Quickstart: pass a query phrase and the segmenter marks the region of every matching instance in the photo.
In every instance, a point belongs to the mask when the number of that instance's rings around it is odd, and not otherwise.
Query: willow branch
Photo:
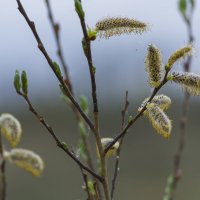
[[[61,77],[57,74],[55,69],[54,66],[53,62],[46,50],[37,32],[34,22],[30,20],[20,1],[21,0],[16,0],[18,5],[18,8],[20,12],[25,19],[33,34],[38,44],[38,47],[41,52],[42,52],[48,63],[50,67],[53,71],[58,80],[63,88],[63,89],[68,97],[71,101],[72,103],[85,121],[86,123],[90,128],[94,133],[95,128],[93,124],[86,114],[83,111],[78,103],[75,99],[70,91],[70,89],[66,86],[65,82],[62,77]]]
[[[116,142],[127,134],[127,132],[132,125],[141,117],[143,113],[146,109],[147,104],[150,103],[159,90],[168,82],[167,76],[168,76],[169,71],[166,71],[163,79],[159,86],[155,88],[154,89],[151,96],[146,103],[139,113],[131,120],[128,122],[124,128],[114,139],[107,147],[104,151],[105,151],[105,155],[109,150]]]
[[[56,143],[56,145],[60,148],[70,157],[78,164],[78,166],[85,170],[100,181],[102,182],[102,177],[97,174],[85,165],[77,158],[75,154],[68,149],[61,141],[55,133],[51,126],[47,123],[45,119],[37,112],[31,103],[28,97],[24,95],[20,92],[17,93],[24,98],[29,107],[30,112],[32,112],[41,124],[45,127]]]
[[[119,149],[118,147],[116,158],[115,165],[114,173],[112,181],[111,194],[111,200],[113,199],[114,195],[115,187],[118,174],[119,170],[119,160],[122,147],[123,140],[124,136],[120,139],[119,145]],[[128,91],[126,91],[125,100],[124,108],[123,109],[121,113],[122,117],[121,128],[122,131],[124,128],[125,120],[125,116],[129,105],[128,96]]]

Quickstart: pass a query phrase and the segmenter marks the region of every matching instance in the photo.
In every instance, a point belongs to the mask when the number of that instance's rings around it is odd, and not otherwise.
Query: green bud
[[[96,72],[96,67],[93,66],[92,69],[93,74],[97,73]]]
[[[57,75],[61,78],[62,78],[62,74],[59,66],[56,62],[53,62],[53,66],[56,74]]]
[[[88,28],[88,36],[90,40],[90,41],[94,41],[96,38],[97,37],[97,33],[96,29],[92,29]]]
[[[77,13],[81,20],[82,19],[83,20],[85,15],[84,11],[83,11],[81,2],[78,0],[74,0],[75,4],[75,9]]]
[[[133,119],[133,116],[130,115],[128,119],[128,123],[131,123]]]
[[[26,71],[22,71],[21,77],[22,87],[23,94],[26,96],[28,93],[28,81],[26,73]]]
[[[61,142],[63,148],[66,150],[68,149],[68,145],[64,142]]]
[[[90,180],[89,179],[87,183],[89,190],[89,191],[94,197],[95,193],[95,190],[93,182]]]
[[[16,92],[20,92],[21,86],[19,72],[20,71],[16,70],[13,83],[16,90]]]
[[[81,120],[78,124],[79,129],[80,133],[82,136],[87,137],[88,135],[86,128],[83,122]]]

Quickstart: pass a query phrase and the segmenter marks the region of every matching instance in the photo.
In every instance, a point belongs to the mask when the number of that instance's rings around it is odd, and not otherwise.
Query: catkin
[[[98,34],[101,38],[105,38],[107,39],[115,35],[128,34],[133,33],[140,34],[148,30],[148,25],[145,23],[134,19],[115,17],[108,17],[96,23],[96,30]]]
[[[145,116],[149,119],[154,129],[165,138],[169,138],[171,134],[172,124],[171,126],[171,121],[168,117],[164,112],[164,111],[157,106],[153,103],[149,103],[147,106],[147,112],[145,112]]]
[[[40,156],[29,150],[23,149],[13,149],[9,152],[6,152],[4,158],[19,167],[29,172],[33,175],[36,176],[40,176],[44,168],[44,164],[43,161]]]
[[[12,147],[15,147],[20,141],[22,133],[22,130],[20,122],[12,115],[7,113],[5,113],[0,116],[0,131],[6,138],[9,142]]]
[[[196,73],[184,72],[173,72],[172,75],[172,81],[176,83],[181,85],[183,89],[187,91],[189,94],[194,95],[200,95],[200,75],[194,74]]]
[[[146,70],[148,74],[149,78],[149,83],[151,87],[155,87],[159,86],[159,85],[161,81],[161,76],[162,62],[162,57],[159,49],[154,45],[149,45],[147,53],[145,62],[146,66]]]
[[[170,106],[171,104],[171,100],[168,96],[161,94],[162,95],[158,95],[154,96],[154,98],[150,101],[153,103],[161,109],[163,110],[167,110]],[[149,97],[145,99],[142,103],[138,110],[138,112],[140,112],[146,104],[148,101],[150,97]]]
[[[179,49],[172,54],[168,60],[167,65],[166,63],[166,68],[169,69],[171,69],[172,65],[177,61],[180,59],[185,58],[187,56],[191,56],[192,54],[193,48],[191,44],[188,45],[184,47]]]

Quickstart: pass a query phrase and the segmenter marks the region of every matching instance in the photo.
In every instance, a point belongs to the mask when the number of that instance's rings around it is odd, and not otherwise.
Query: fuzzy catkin
[[[140,34],[148,30],[148,26],[146,23],[138,21],[138,20],[126,18],[116,17],[108,17],[96,23],[96,30],[98,34],[101,38],[105,38],[107,39],[115,35],[128,34],[133,33]]]
[[[171,69],[172,65],[177,61],[182,58],[186,58],[184,57],[192,55],[193,48],[191,44],[188,45],[184,47],[179,49],[172,54],[168,60],[167,65],[166,63],[166,68],[169,69]]]
[[[194,73],[186,72],[173,72],[172,75],[172,81],[176,83],[181,85],[183,89],[185,89],[189,94],[194,95],[200,95],[200,75],[198,75]]]
[[[146,70],[148,74],[149,78],[149,84],[151,87],[155,87],[159,86],[159,85],[161,81],[161,76],[162,62],[162,57],[159,49],[154,45],[149,45],[147,53],[145,62],[146,66]]]
[[[15,147],[20,141],[22,134],[22,130],[20,122],[12,115],[8,113],[5,113],[0,116],[0,131],[5,137],[9,142],[12,147]]]
[[[167,110],[170,106],[171,104],[171,100],[168,96],[162,94],[154,96],[154,98],[150,101],[153,103],[161,109],[163,110]],[[145,99],[142,103],[138,110],[138,112],[140,112],[146,104],[148,101],[150,97],[149,97]],[[145,110],[144,112],[146,112]]]
[[[33,175],[36,176],[40,176],[44,168],[44,164],[43,161],[40,156],[29,150],[23,149],[13,149],[9,152],[6,152],[4,158],[19,167],[29,172]]]
[[[153,103],[149,103],[147,106],[147,112],[145,112],[145,116],[149,119],[154,129],[166,139],[170,137],[171,133],[172,125],[171,126],[171,121],[168,117],[164,112],[164,111],[157,106]]]

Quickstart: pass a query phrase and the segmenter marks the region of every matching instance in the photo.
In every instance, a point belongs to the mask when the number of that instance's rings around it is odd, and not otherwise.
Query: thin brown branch
[[[52,60],[48,54],[37,32],[34,22],[30,20],[20,1],[21,0],[16,0],[18,5],[18,8],[23,17],[24,17],[32,32],[33,33],[36,40],[37,41],[39,50],[42,52],[48,63],[50,67],[53,71],[57,78],[64,90],[66,94],[71,101],[72,103],[78,111],[87,124],[94,133],[95,129],[95,128],[93,124],[86,114],[83,111],[78,103],[75,99],[70,91],[70,90],[65,83],[65,82],[62,77],[59,76],[56,71],[54,67],[53,61]]]
[[[119,170],[119,162],[120,154],[122,147],[122,142],[123,144],[124,135],[120,140],[119,148],[118,148],[116,157],[115,166],[114,173],[112,181],[111,194],[111,200],[113,199],[114,195],[115,187],[118,174]],[[128,96],[128,91],[126,91],[125,99],[125,103],[123,109],[121,113],[122,117],[121,126],[121,132],[124,128],[125,120],[125,116],[129,105]]]
[[[151,96],[144,106],[138,114],[131,120],[130,120],[124,128],[114,139],[107,147],[104,151],[105,151],[105,155],[111,147],[121,138],[125,136],[127,133],[127,132],[132,125],[141,117],[143,113],[146,109],[147,104],[151,102],[151,101],[160,89],[168,82],[167,78],[169,71],[167,71],[166,70],[165,75],[161,83],[158,87],[154,88],[154,89]]]
[[[97,174],[92,170],[82,163],[76,156],[76,155],[67,148],[63,144],[60,139],[56,135],[53,129],[52,128],[45,120],[35,109],[31,103],[28,97],[24,95],[20,92],[17,93],[22,96],[25,100],[27,103],[29,107],[30,112],[32,112],[39,121],[47,130],[53,138],[55,141],[57,146],[61,148],[64,152],[76,162],[79,166],[80,167],[85,170],[100,181],[101,182],[103,181],[101,176],[100,176]]]
[[[103,184],[105,199],[106,200],[110,200],[110,194],[108,180],[107,171],[107,167],[105,155],[102,144],[101,143],[101,137],[99,131],[99,120],[98,105],[97,94],[96,89],[95,68],[93,64],[91,48],[91,42],[88,36],[85,20],[86,19],[82,18],[79,16],[80,21],[83,33],[84,39],[86,44],[86,48],[85,55],[88,63],[90,75],[92,90],[93,108],[94,122],[95,126],[95,130],[94,132],[98,150],[100,155],[101,167],[101,174],[104,179]]]
[[[5,172],[5,162],[3,156],[3,147],[1,133],[0,131],[0,200],[5,200],[6,198],[6,179],[5,175],[6,177]]]

